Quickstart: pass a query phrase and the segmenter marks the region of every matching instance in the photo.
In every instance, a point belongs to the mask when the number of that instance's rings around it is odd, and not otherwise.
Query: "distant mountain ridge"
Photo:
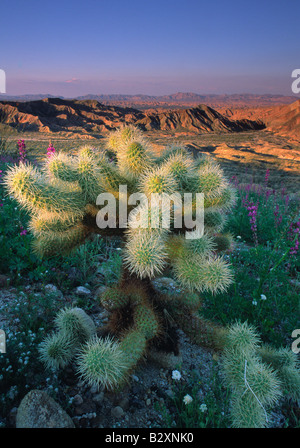
[[[24,102],[40,100],[48,98],[59,98],[63,99],[65,97],[60,96],[56,96],[49,94],[34,94],[16,95],[12,95],[0,94],[0,102],[3,101],[17,101]]]
[[[232,120],[224,116],[208,106],[202,104],[192,108],[165,111],[159,112],[147,111],[143,112],[135,108],[105,105],[95,100],[69,100],[58,98],[49,98],[45,99],[26,102],[8,101],[0,102],[0,115],[5,124],[28,131],[44,132],[60,132],[76,134],[89,138],[93,138],[93,134],[100,134],[119,127],[122,123],[135,124],[146,130],[160,130],[196,133],[221,132],[238,132],[263,128],[264,124],[260,121],[246,120]]]
[[[181,107],[200,104],[205,104],[211,107],[250,107],[259,106],[263,107],[277,105],[290,104],[298,99],[297,97],[272,94],[265,94],[261,95],[255,94],[199,94],[191,92],[179,92],[169,95],[159,95],[159,96],[139,94],[132,95],[122,94],[89,94],[72,98],[67,98],[60,96],[57,97],[62,99],[83,100],[95,100],[101,103],[115,105],[126,106],[144,109],[157,107],[166,108],[179,106]],[[47,98],[55,98],[58,96],[39,94],[15,96],[0,94],[0,101],[20,101],[24,102],[37,100],[41,100]]]

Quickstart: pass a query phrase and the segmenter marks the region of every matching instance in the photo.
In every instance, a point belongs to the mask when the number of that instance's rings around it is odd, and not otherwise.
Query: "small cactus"
[[[96,328],[94,323],[90,317],[81,309],[76,307],[77,308],[66,308],[60,311],[57,315],[55,320],[55,324],[59,332],[68,335],[72,338],[80,343],[84,342],[92,337],[96,334]]]
[[[269,411],[278,401],[283,396],[294,399],[299,399],[300,393],[300,372],[296,365],[293,352],[284,348],[277,350],[261,344],[260,340],[254,327],[246,323],[237,323],[229,327],[224,341],[223,364],[225,384],[230,388],[232,395],[231,417],[233,426],[240,428],[255,428],[268,427],[270,423]]]
[[[47,337],[41,344],[39,348],[41,361],[44,363],[47,369],[54,369],[63,368],[69,364],[75,354],[76,342],[66,334],[58,333],[54,333]]]
[[[283,386],[282,388],[284,396],[288,398],[297,401],[300,397],[300,376],[298,364],[297,355],[288,348],[281,348],[277,350],[267,345],[262,345],[258,351],[258,355],[262,360],[265,363],[269,365],[276,370],[281,381]]]
[[[128,368],[128,362],[124,352],[118,343],[109,338],[103,339],[94,338],[86,342],[78,356],[78,371],[81,378],[91,386],[104,387],[108,389],[116,389],[124,381]]]
[[[81,309],[76,307],[77,308],[66,308],[58,312],[55,321],[57,332],[47,337],[41,344],[39,348],[41,361],[45,364],[46,368],[62,368],[69,364],[74,357],[81,344],[91,339],[96,333],[96,328],[91,318]]]

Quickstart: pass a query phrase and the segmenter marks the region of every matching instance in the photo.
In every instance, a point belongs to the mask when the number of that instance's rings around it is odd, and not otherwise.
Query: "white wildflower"
[[[261,300],[266,300],[267,299],[265,295],[263,294],[261,294]]]
[[[181,379],[181,375],[179,371],[178,370],[174,370],[173,372],[172,370],[172,379],[176,380],[180,380]]]
[[[183,399],[183,401],[186,405],[192,402],[193,400],[193,399],[188,393]]]
[[[201,412],[206,412],[207,410],[207,406],[204,402],[203,404],[201,404],[199,408]]]

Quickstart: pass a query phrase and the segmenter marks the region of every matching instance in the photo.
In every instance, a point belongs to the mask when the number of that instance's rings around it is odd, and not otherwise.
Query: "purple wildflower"
[[[275,221],[275,225],[277,230],[278,228],[279,227],[281,223],[283,218],[282,213],[280,216],[279,213],[279,205],[277,204],[276,203],[276,207],[273,213],[274,213]]]
[[[24,163],[26,159],[26,148],[25,141],[23,140],[18,140],[17,144],[19,152],[19,161],[20,163]]]
[[[293,223],[290,224],[288,232],[288,238],[290,241],[294,241],[296,235],[296,239],[293,247],[291,247],[290,251],[290,255],[297,255],[299,249],[299,245],[300,225],[300,218],[297,222]]]
[[[268,169],[266,170],[265,179],[265,185],[267,188],[270,173],[270,169]]]
[[[55,152],[56,151],[51,142],[50,141],[49,146],[47,149],[47,157],[49,157],[50,158]]]
[[[243,204],[247,210],[248,211],[248,215],[250,219],[250,223],[252,232],[253,233],[254,241],[256,246],[258,245],[257,228],[257,214],[259,202],[257,202],[257,204],[252,203],[254,202],[249,202],[245,200],[243,200]]]
[[[20,235],[22,236],[27,234],[27,230],[22,226],[21,225],[21,230]]]
[[[236,175],[233,175],[230,180],[230,182],[232,185],[233,183],[236,188],[237,188],[239,183],[238,179]]]
[[[286,193],[286,189],[284,186],[281,190],[281,196],[282,200],[283,200]]]
[[[267,190],[265,193],[265,198],[267,203],[270,196],[271,196],[272,192],[271,190]]]
[[[298,253],[299,247],[299,242],[298,238],[295,242],[295,243],[294,247],[291,248],[289,253],[291,254],[289,255],[296,255]]]
[[[286,195],[285,198],[285,206],[287,209],[289,202],[289,195]]]

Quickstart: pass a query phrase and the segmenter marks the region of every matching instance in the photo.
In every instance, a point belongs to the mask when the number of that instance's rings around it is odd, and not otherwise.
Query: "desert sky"
[[[300,15],[300,0],[281,1],[254,0],[250,2],[216,0],[212,2],[196,0],[152,0],[148,2],[133,0],[90,0],[14,1],[2,0],[0,6],[0,68],[6,72],[6,94],[13,95],[41,93],[71,97],[88,94],[139,94],[158,95],[185,92],[216,94],[246,93],[291,95],[292,71],[300,67],[299,51],[300,35],[299,19]]]

